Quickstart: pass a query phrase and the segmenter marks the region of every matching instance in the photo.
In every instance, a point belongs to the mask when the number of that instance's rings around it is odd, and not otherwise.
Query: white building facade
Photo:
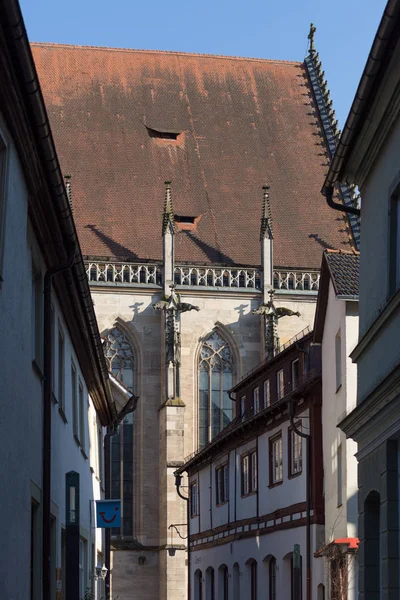
[[[96,329],[93,309],[85,301],[84,296],[90,297],[87,282],[79,283],[79,269],[84,267],[74,232],[73,219],[51,138],[48,123],[42,119],[45,112],[18,3],[12,0],[2,3],[0,34],[1,57],[0,68],[1,91],[0,136],[0,327],[2,334],[0,392],[0,474],[1,480],[0,503],[1,510],[0,529],[3,548],[0,570],[0,597],[9,599],[62,600],[65,594],[66,474],[72,470],[80,475],[79,599],[89,591],[98,600],[104,595],[104,586],[98,575],[104,560],[103,533],[96,529],[94,501],[101,498],[104,485],[103,452],[103,428],[112,422],[112,403],[100,338]],[[45,283],[49,269],[61,264],[70,268],[54,275],[50,295],[50,311],[47,316],[48,330],[45,334]],[[35,87],[28,96],[26,91],[30,84]],[[45,398],[46,378],[50,394]],[[57,189],[53,183],[58,176],[60,184]]]
[[[311,599],[318,600],[324,598],[325,588],[322,561],[313,555],[323,542],[322,461],[320,363],[317,351],[309,346],[313,335],[308,331],[301,334],[279,354],[253,371],[233,388],[238,414],[234,421],[210,443],[188,460],[178,473],[187,472],[189,485],[189,531],[191,600],[255,600],[262,597],[271,600],[306,598],[309,580]],[[307,569],[307,485],[309,474],[313,483],[310,502],[310,570]],[[295,545],[299,548],[300,596],[295,595],[294,555],[297,551]],[[301,437],[296,431],[311,436],[313,451],[308,475],[306,437]]]
[[[357,386],[357,367],[352,362],[350,356],[358,340],[358,300],[359,254],[355,252],[339,252],[328,250],[323,253],[321,280],[314,327],[314,343],[321,345],[322,372],[322,411],[325,535],[324,543],[317,553],[325,562],[325,576],[326,600],[345,597],[349,600],[356,600],[358,596],[357,548],[358,544],[358,497],[357,474],[357,444],[346,436],[338,427],[343,415],[353,410],[356,404]]]

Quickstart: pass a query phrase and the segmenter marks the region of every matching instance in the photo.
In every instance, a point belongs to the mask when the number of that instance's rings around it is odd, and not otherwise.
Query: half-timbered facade
[[[287,600],[293,597],[293,555],[295,544],[300,545],[301,597],[306,599],[307,579],[307,486],[312,481],[310,501],[310,580],[313,600],[319,599],[324,585],[321,562],[312,556],[324,537],[321,406],[321,369],[319,348],[311,346],[312,332],[306,330],[298,334],[270,360],[264,361],[229,391],[236,404],[236,417],[213,441],[201,449],[179,469],[178,473],[187,472],[189,484],[189,535],[191,582],[191,598],[198,600],[215,599],[255,600],[262,597],[271,600]],[[307,473],[307,435],[311,440],[310,469]]]

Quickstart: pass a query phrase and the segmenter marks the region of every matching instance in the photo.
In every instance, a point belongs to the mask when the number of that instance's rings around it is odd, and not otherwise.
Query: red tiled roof
[[[305,66],[298,63],[161,52],[40,44],[33,44],[33,52],[62,168],[65,173],[71,173],[74,214],[84,255],[125,259],[160,260],[162,256],[161,225],[165,180],[171,179],[175,214],[197,218],[194,227],[182,227],[176,238],[176,260],[181,262],[260,265],[259,233],[262,199],[261,184],[269,183],[274,231],[274,264],[280,267],[319,268],[323,248],[350,248],[351,244],[346,217],[329,208],[320,192],[327,169],[328,159]],[[149,130],[179,133],[178,140],[164,140],[150,135]]]

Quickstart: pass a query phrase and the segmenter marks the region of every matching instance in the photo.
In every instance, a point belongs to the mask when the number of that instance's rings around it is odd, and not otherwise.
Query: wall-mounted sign
[[[96,503],[96,524],[97,528],[102,528],[121,527],[121,500],[97,500]]]

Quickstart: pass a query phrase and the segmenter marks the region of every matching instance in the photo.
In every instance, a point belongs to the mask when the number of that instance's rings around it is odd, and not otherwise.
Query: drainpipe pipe
[[[44,340],[43,365],[44,382],[43,387],[43,444],[42,467],[42,508],[43,512],[42,525],[42,570],[43,600],[51,600],[51,446],[52,378],[53,350],[54,338],[52,341],[51,318],[51,302],[52,280],[55,274],[68,270],[73,266],[76,252],[76,246],[71,244],[66,263],[57,265],[47,270],[44,277],[44,329],[43,336]]]
[[[295,411],[294,401],[289,402],[289,413],[291,426],[296,433],[298,435],[306,440],[306,600],[312,600],[312,583],[311,560],[311,490],[312,480],[311,457],[311,435],[301,432],[294,423]]]
[[[360,216],[360,210],[356,208],[335,202],[333,199],[333,186],[328,186],[323,188],[323,193],[330,208],[353,215]]]
[[[187,560],[188,567],[188,571],[187,575],[188,579],[187,588],[187,600],[191,600],[191,564],[190,541],[190,508],[189,497],[184,496],[181,491],[180,488],[182,480],[182,475],[176,471],[175,476],[175,484],[177,493],[180,498],[184,500],[187,504],[187,529],[188,551],[188,562]]]

